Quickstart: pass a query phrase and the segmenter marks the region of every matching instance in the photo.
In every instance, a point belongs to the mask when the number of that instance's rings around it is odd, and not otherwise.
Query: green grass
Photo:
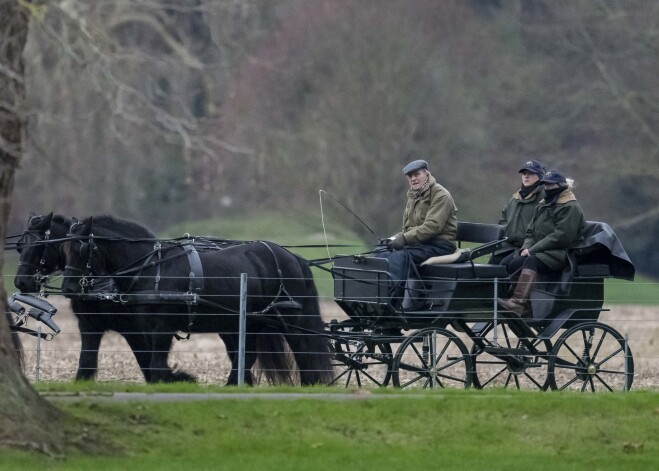
[[[659,304],[659,281],[642,275],[636,275],[634,282],[624,280],[614,279],[607,279],[605,282],[605,304],[630,304],[653,305]]]
[[[17,269],[18,265],[19,257],[18,253],[14,251],[4,251],[4,259],[3,274],[2,279],[4,287],[6,293],[11,293],[16,291],[14,284],[14,279]]]
[[[360,400],[339,401],[315,398],[290,400],[261,399],[163,403],[140,402],[114,403],[86,399],[76,402],[58,402],[58,406],[70,416],[69,433],[71,444],[64,458],[54,460],[39,454],[4,450],[0,456],[0,470],[83,470],[130,469],[166,471],[184,469],[223,470],[450,469],[493,469],[574,470],[589,469],[655,469],[659,454],[659,443],[656,439],[659,416],[658,393],[639,391],[623,394],[578,394],[468,390],[464,391],[439,391],[412,395],[407,393],[359,395]]]

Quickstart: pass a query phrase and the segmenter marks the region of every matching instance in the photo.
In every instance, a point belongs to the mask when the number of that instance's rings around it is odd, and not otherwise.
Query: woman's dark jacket
[[[534,215],[535,209],[539,202],[544,199],[544,187],[541,184],[523,199],[519,191],[512,195],[511,199],[503,210],[499,225],[505,226],[504,234],[508,239],[508,245],[518,248],[521,247],[526,237],[526,230]]]
[[[550,268],[557,271],[561,270],[568,264],[567,257],[568,249],[581,241],[583,237],[585,222],[583,212],[572,191],[568,189],[559,194],[555,202],[547,203],[543,200],[537,206],[532,220],[527,229],[526,238],[521,249],[528,249],[531,255],[535,255]]]

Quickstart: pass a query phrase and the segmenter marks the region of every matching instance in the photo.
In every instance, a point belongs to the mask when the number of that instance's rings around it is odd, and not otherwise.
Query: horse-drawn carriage
[[[475,262],[501,248],[500,226],[460,222],[458,229],[458,241],[483,244],[465,254],[466,262],[419,266],[417,280],[408,280],[402,305],[392,302],[389,292],[390,281],[386,259],[374,256],[354,256],[338,258],[334,265],[335,300],[350,319],[328,325],[335,339],[336,358],[344,369],[336,380],[351,384],[369,383],[384,386],[391,383],[399,387],[483,387],[492,385],[545,389],[628,390],[633,382],[633,358],[626,339],[612,327],[598,321],[603,309],[604,279],[612,277],[634,279],[634,267],[607,224],[589,222],[585,241],[571,250],[569,268],[560,276],[543,278],[531,292],[533,319],[522,319],[513,313],[497,309],[497,297],[505,297],[510,285],[509,275],[503,265]]]
[[[108,329],[121,333],[128,340],[147,381],[172,381],[191,378],[167,367],[167,352],[177,331],[218,333],[226,345],[233,367],[228,383],[235,385],[238,365],[238,273],[249,272],[250,282],[247,304],[249,337],[247,370],[257,359],[273,372],[273,379],[291,379],[282,371],[291,361],[284,358],[284,339],[292,351],[302,384],[320,383],[412,387],[467,387],[506,386],[544,389],[629,390],[633,380],[633,359],[627,342],[614,328],[597,321],[603,309],[604,278],[633,279],[634,268],[608,225],[589,222],[585,242],[571,251],[571,269],[557,279],[544,279],[532,293],[534,319],[521,319],[512,313],[498,310],[496,300],[510,285],[505,266],[476,262],[501,247],[500,226],[460,222],[458,229],[459,242],[481,244],[464,255],[467,261],[419,267],[417,279],[408,281],[405,298],[400,306],[390,299],[387,259],[366,255],[338,256],[332,262],[336,302],[349,317],[323,324],[308,262],[272,243],[195,239],[160,240],[138,225],[106,216],[76,224],[51,215],[47,217],[32,216],[22,239],[21,262],[15,283],[25,292],[37,292],[47,275],[66,267],[64,286],[80,324],[83,341],[78,378],[93,377],[101,334]]]

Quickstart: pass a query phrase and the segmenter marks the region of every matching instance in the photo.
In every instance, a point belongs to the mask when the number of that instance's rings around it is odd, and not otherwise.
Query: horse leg
[[[173,337],[172,333],[160,333],[163,328],[156,328],[150,336],[151,343],[150,362],[150,367],[149,382],[175,382],[172,370],[168,364],[168,355],[171,348]]]
[[[238,386],[239,342],[239,334],[218,334],[224,343],[228,355],[231,362],[231,370],[226,383],[227,386]],[[253,374],[251,370],[257,358],[254,339],[249,340],[251,336],[247,335],[246,338],[246,344],[244,382],[246,385],[253,386],[254,382]]]
[[[150,312],[148,316],[144,315],[139,316],[137,321],[138,331],[146,332],[145,336],[148,346],[147,351],[149,352],[150,362],[148,368],[149,372],[147,381],[151,383],[162,382],[196,382],[196,379],[191,375],[183,371],[170,368],[168,364],[168,357],[172,345],[174,334],[171,326],[167,324],[171,322],[171,317],[168,318],[166,313],[163,317],[156,312]]]
[[[150,351],[148,339],[145,334],[136,332],[122,334],[130,347],[141,370],[146,381],[150,383],[151,377],[151,364],[152,352]]]
[[[84,316],[78,316],[78,321],[81,338],[81,349],[79,359],[79,364],[76,376],[76,380],[94,380],[96,375],[98,364],[98,354],[103,332],[98,332],[98,328],[94,327]]]

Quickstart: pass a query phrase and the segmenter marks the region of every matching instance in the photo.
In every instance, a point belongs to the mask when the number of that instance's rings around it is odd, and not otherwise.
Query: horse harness
[[[163,247],[160,241],[156,242],[153,251],[143,257],[144,261],[139,266],[123,269],[111,275],[100,276],[107,277],[107,281],[95,282],[91,267],[93,252],[96,248],[93,234],[90,234],[88,242],[82,242],[81,252],[87,252],[87,262],[85,271],[69,266],[65,268],[83,273],[80,282],[82,289],[82,299],[114,301],[124,304],[186,304],[188,311],[188,322],[186,336],[174,335],[178,339],[189,339],[196,315],[195,306],[200,305],[235,313],[239,312],[219,303],[203,298],[200,294],[204,287],[204,269],[194,239],[181,245],[183,251],[174,255],[163,257]],[[249,313],[253,316],[259,316],[260,320],[272,326],[288,328],[279,309],[301,309],[302,305],[291,296],[286,289],[278,258],[270,246],[264,241],[260,241],[271,253],[275,262],[279,279],[278,292],[270,303],[263,310]],[[161,291],[160,286],[162,264],[180,257],[186,254],[190,268],[188,276],[188,288],[187,292],[173,291]],[[133,287],[138,281],[146,268],[156,268],[153,290],[143,291],[132,291]],[[130,285],[125,293],[118,293],[113,277],[126,275],[134,273]],[[243,243],[239,243],[223,248],[215,243],[213,249],[218,250],[225,250]],[[265,315],[274,312],[277,316],[276,322]],[[86,293],[86,287],[92,288]]]

